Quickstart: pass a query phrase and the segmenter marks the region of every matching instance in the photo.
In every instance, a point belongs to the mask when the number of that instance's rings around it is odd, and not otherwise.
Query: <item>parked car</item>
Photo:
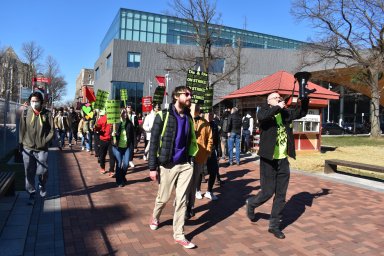
[[[355,133],[358,134],[368,134],[370,131],[370,127],[369,123],[355,123]],[[353,122],[351,123],[344,123],[343,128],[349,133],[353,133],[354,131],[354,124]]]
[[[339,126],[338,124],[334,123],[323,123],[322,125],[321,134],[324,135],[342,135],[348,133],[347,130]]]

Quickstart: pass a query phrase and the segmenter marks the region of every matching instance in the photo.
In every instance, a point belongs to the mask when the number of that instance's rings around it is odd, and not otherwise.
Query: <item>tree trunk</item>
[[[376,138],[381,136],[380,121],[379,116],[380,96],[378,81],[378,72],[372,72],[372,78],[370,87],[371,91],[370,115],[371,131],[371,135],[369,136]]]

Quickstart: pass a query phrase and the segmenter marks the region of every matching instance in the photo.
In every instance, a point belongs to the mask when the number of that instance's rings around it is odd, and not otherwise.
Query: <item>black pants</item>
[[[99,156],[100,140],[100,136],[99,134],[95,132],[94,135],[94,145],[95,157],[98,157]]]
[[[281,216],[282,211],[285,205],[286,195],[287,190],[289,182],[290,174],[289,163],[287,158],[282,159],[278,160],[269,160],[262,157],[260,159],[260,178],[261,190],[257,195],[250,198],[248,200],[249,205],[256,208],[264,203],[268,200],[274,195],[273,203],[270,220],[269,228],[279,228]]]
[[[99,142],[99,148],[98,150],[100,166],[103,169],[105,169],[105,162],[107,153],[111,143],[110,141],[104,141],[100,139]]]
[[[207,190],[208,192],[212,192],[212,190],[217,176],[218,178],[219,168],[219,167],[217,159],[217,151],[215,150],[214,149],[210,157],[208,158],[207,163],[207,169],[209,173],[208,186]]]

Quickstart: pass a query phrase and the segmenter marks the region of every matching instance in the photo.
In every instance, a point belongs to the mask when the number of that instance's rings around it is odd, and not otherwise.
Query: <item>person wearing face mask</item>
[[[29,194],[29,203],[33,205],[35,198],[36,191],[35,180],[35,176],[38,176],[39,185],[38,186],[40,195],[43,199],[46,195],[46,184],[48,176],[48,146],[54,135],[54,128],[52,115],[50,111],[43,107],[43,95],[39,92],[33,92],[29,98],[30,107],[27,108],[23,111],[22,118],[20,118],[19,141],[22,152],[25,171],[25,186],[26,190]]]

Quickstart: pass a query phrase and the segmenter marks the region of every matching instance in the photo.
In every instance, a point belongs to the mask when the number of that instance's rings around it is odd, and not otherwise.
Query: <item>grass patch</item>
[[[322,137],[322,145],[333,146],[339,147],[356,146],[374,146],[372,147],[380,146],[384,146],[384,139],[383,137],[377,138],[366,137],[352,136],[345,136],[343,137]]]
[[[16,149],[11,149],[0,161],[0,171],[11,171],[15,172],[15,190],[18,191],[23,191],[25,188],[25,177],[24,168],[23,164],[8,164],[9,160],[14,156],[15,152]]]
[[[321,153],[318,151],[297,151],[297,160],[291,160],[290,162],[293,169],[303,170],[310,172],[323,172],[324,168],[324,161],[327,159],[337,159],[362,163],[375,165],[384,166],[384,159],[382,156],[383,152],[384,140],[383,138],[377,139],[372,139],[368,137],[328,137],[326,138],[322,138],[322,144],[324,145],[337,147],[335,151],[328,151],[325,153]],[[337,167],[341,171],[374,178],[384,180],[384,174],[380,173],[345,167]]]

